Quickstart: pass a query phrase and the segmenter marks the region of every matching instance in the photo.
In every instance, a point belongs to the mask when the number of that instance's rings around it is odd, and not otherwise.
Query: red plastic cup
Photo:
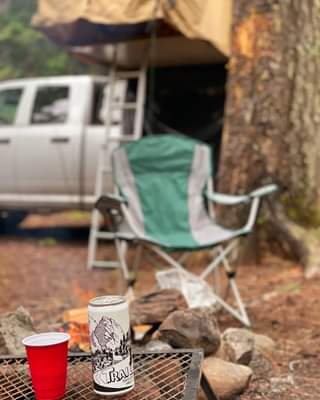
[[[70,335],[59,332],[50,332],[33,335],[25,338],[22,341],[26,348],[27,355],[32,383],[35,394],[37,400],[57,400],[62,398],[65,394],[67,371],[67,364],[68,342]]]

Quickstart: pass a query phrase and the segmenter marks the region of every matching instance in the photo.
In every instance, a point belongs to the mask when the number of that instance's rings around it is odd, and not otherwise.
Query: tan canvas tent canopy
[[[110,43],[120,43],[119,60],[124,66],[132,66],[140,62],[142,54],[145,50],[150,36],[150,21],[157,21],[157,40],[153,63],[160,65],[221,62],[228,58],[230,50],[230,38],[232,6],[232,0],[93,0],[38,0],[38,12],[33,19],[34,26],[46,33],[50,38],[59,44],[70,48],[72,52],[97,62],[107,62],[110,58]]]

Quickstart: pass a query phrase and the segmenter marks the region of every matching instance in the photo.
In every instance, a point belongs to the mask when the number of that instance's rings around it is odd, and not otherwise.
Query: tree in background
[[[20,77],[68,74],[88,73],[91,67],[85,66],[74,60],[62,49],[58,48],[39,32],[35,31],[30,25],[31,18],[36,10],[36,0],[11,0],[6,2],[5,7],[2,8],[2,15],[0,15],[0,80]]]
[[[8,12],[10,5],[10,0],[0,0],[0,15],[6,14]]]
[[[232,48],[232,55],[229,64],[225,127],[221,158],[219,189],[226,192],[238,192],[251,189],[269,181],[279,183],[281,191],[276,200],[269,202],[267,230],[268,239],[276,239],[282,250],[290,252],[305,266],[306,275],[311,276],[320,271],[320,11],[320,2],[315,0],[236,0],[234,4],[234,14]]]

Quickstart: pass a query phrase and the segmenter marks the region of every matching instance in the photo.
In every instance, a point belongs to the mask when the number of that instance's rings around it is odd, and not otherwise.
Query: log
[[[82,308],[70,309],[64,312],[63,317],[64,322],[74,322],[80,324],[88,324],[88,311],[87,307]]]
[[[130,316],[131,326],[142,325],[149,325],[160,324],[171,313],[177,310],[184,310],[188,308],[187,302],[181,292],[175,289],[164,289],[158,291],[152,292],[141,297],[133,301],[130,305]]]

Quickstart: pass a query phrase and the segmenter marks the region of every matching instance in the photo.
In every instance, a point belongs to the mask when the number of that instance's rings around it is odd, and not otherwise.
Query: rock
[[[214,354],[218,349],[220,345],[220,333],[217,322],[211,309],[209,308],[198,308],[181,311],[175,311],[168,316],[160,326],[157,336],[159,340],[169,343],[171,346],[179,348],[202,348],[206,356],[207,355]]]
[[[198,395],[197,400],[208,400],[208,398],[203,389],[202,388],[201,386],[198,391]]]
[[[271,374],[273,367],[271,361],[263,355],[257,351],[254,351],[252,357],[252,358],[248,366],[252,369],[256,378],[265,378]]]
[[[275,347],[274,341],[265,335],[256,334],[253,332],[246,329],[234,328],[229,328],[222,334],[221,341],[221,345],[217,354],[218,357],[228,361],[245,365],[249,365],[255,353],[256,360],[259,354],[265,358],[272,359]]]
[[[243,392],[249,383],[252,375],[252,371],[249,367],[228,362],[218,358],[210,356],[206,358],[203,363],[203,372],[212,388],[221,400],[225,400],[230,399]]]
[[[21,306],[14,312],[5,314],[0,317],[0,354],[20,355],[25,353],[25,349],[22,343],[22,339],[28,336],[32,335],[36,333],[34,329],[33,323],[31,317],[29,313],[25,308]]]
[[[173,289],[165,289],[153,292],[138,298],[130,303],[130,321],[132,326],[139,325],[158,324],[162,323],[169,314],[177,310],[183,310],[188,308],[185,298],[179,290]]]
[[[254,345],[255,351],[261,354],[265,357],[269,359],[273,359],[274,354],[276,346],[275,342],[269,337],[265,335],[258,334],[254,334]]]
[[[245,365],[249,365],[250,361],[251,361],[254,349],[254,335],[249,331],[245,329],[229,328],[222,334],[221,339],[221,345],[219,349],[218,356],[225,360],[236,363]]]
[[[150,342],[146,344],[145,349],[147,351],[152,351],[159,352],[163,351],[163,352],[172,350],[172,347],[167,343],[163,342],[159,340],[151,340]]]

